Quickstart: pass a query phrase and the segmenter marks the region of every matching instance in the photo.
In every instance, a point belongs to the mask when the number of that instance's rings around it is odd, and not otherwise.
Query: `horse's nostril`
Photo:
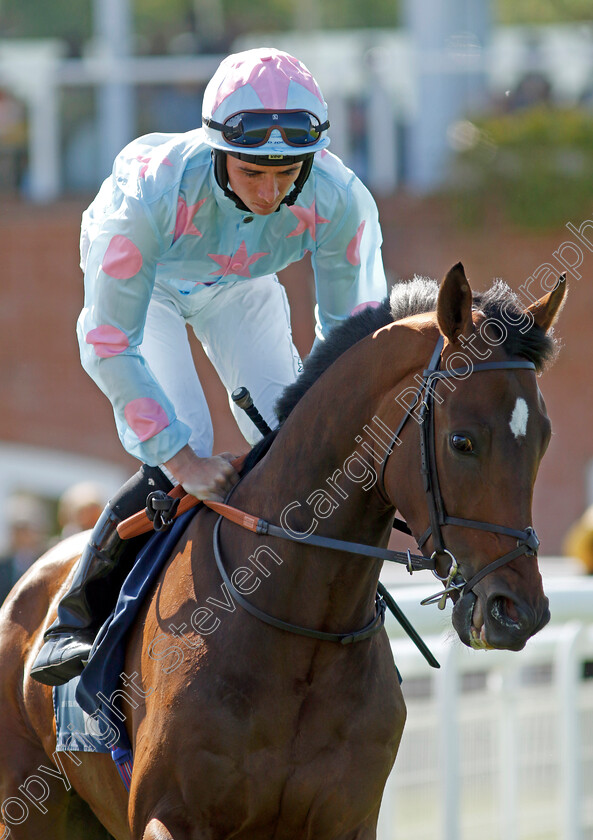
[[[516,627],[520,625],[520,614],[516,604],[513,600],[500,596],[492,597],[489,607],[489,611],[492,618],[499,623],[511,627]]]

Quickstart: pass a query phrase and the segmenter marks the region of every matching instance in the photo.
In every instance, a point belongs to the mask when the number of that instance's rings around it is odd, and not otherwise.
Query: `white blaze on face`
[[[510,422],[510,428],[517,440],[518,438],[526,436],[526,431],[529,412],[526,401],[522,397],[518,397],[515,406],[513,410]]]

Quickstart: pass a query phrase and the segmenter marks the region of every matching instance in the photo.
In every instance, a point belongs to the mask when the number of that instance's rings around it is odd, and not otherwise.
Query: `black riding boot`
[[[139,471],[128,481],[108,504],[94,527],[89,540],[74,571],[74,577],[68,591],[59,602],[57,619],[44,634],[45,643],[36,659],[31,672],[33,678],[46,685],[60,685],[80,674],[85,666],[97,632],[114,607],[120,588],[134,558],[146,540],[147,536],[125,541],[120,539],[116,529],[120,522],[145,507],[147,494],[156,490],[170,490],[172,486],[160,469],[143,465]]]

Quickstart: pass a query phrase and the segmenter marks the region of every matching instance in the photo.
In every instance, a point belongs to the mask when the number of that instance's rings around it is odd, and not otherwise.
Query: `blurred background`
[[[0,529],[0,553],[12,563],[5,584],[50,542],[89,525],[105,500],[138,466],[119,445],[109,403],[80,368],[74,325],[84,296],[77,253],[80,219],[123,144],[141,133],[188,131],[200,125],[202,90],[223,56],[243,48],[270,44],[298,55],[315,75],[329,104],[331,147],[363,180],[377,199],[384,236],[384,260],[390,282],[420,274],[439,278],[460,259],[474,288],[483,289],[499,276],[526,299],[567,270],[570,292],[557,332],[565,346],[557,362],[540,381],[555,432],[536,485],[533,522],[542,540],[544,574],[575,576],[593,572],[593,491],[593,390],[590,386],[593,252],[593,7],[584,0],[248,0],[0,0]],[[281,272],[291,303],[295,343],[304,355],[313,341],[313,287],[310,266],[304,262]],[[200,347],[193,348],[215,420],[215,450],[246,448],[227,407],[226,397]],[[544,828],[533,837],[585,837]],[[520,836],[507,819],[505,838]]]
[[[83,295],[78,259],[79,220],[122,146],[140,133],[187,131],[199,125],[204,86],[225,53],[267,43],[286,49],[304,60],[320,83],[330,107],[332,149],[363,179],[378,200],[384,236],[384,259],[390,281],[419,274],[440,278],[453,263],[461,259],[475,289],[500,276],[514,288],[542,290],[546,275],[568,269],[570,296],[558,329],[566,348],[541,383],[556,433],[536,484],[535,523],[547,554],[560,554],[566,531],[593,501],[589,323],[592,312],[593,224],[593,15],[586,0],[445,0],[299,0],[79,0],[75,5],[65,0],[0,0],[0,395],[0,552],[10,538],[3,500],[16,492],[40,495],[50,506],[49,525],[57,533],[56,503],[61,492],[77,481],[96,480],[109,491],[136,468],[118,442],[109,404],[80,368],[74,330]],[[291,299],[296,344],[305,355],[312,344],[312,281],[310,267],[302,262],[281,275]],[[217,450],[245,446],[226,407],[226,399],[198,347],[195,353],[216,418]]]

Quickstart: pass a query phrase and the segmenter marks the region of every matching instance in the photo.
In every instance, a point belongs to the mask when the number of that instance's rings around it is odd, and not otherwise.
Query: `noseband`
[[[406,414],[400,423],[389,444],[380,468],[379,489],[388,502],[384,481],[386,466],[402,431],[415,408],[419,405],[421,471],[429,515],[429,526],[418,541],[420,551],[432,535],[434,549],[430,560],[446,555],[450,560],[448,573],[443,577],[433,568],[433,574],[444,583],[444,590],[423,600],[422,604],[438,603],[440,609],[444,608],[448,597],[455,591],[463,590],[464,594],[469,593],[478,582],[491,572],[505,565],[523,554],[536,555],[540,540],[531,525],[521,530],[485,522],[448,516],[439,485],[435,447],[434,393],[439,380],[455,377],[462,378],[477,371],[524,369],[536,371],[535,365],[528,361],[506,361],[478,363],[448,370],[440,370],[444,338],[440,336],[428,366],[422,375],[422,382]],[[461,575],[458,562],[452,552],[446,547],[442,531],[443,525],[452,525],[476,529],[517,538],[517,547],[488,564],[467,581]]]

